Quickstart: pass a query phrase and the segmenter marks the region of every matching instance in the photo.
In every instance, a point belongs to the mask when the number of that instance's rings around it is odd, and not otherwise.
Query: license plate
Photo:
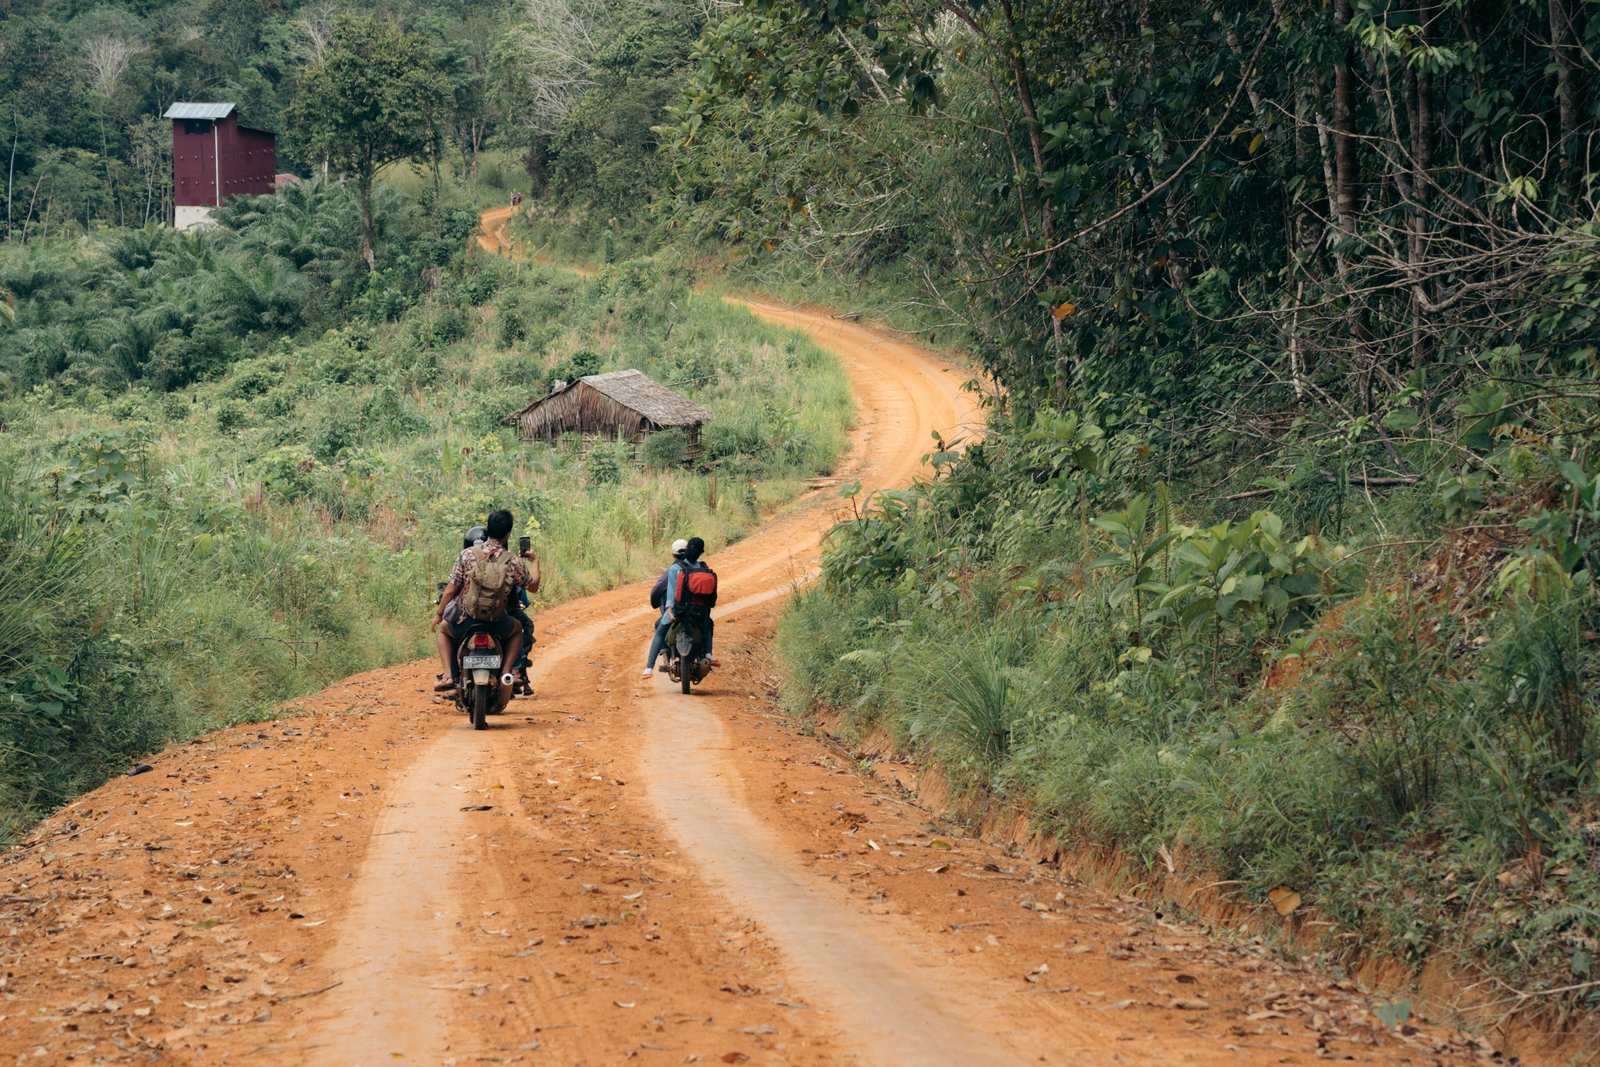
[[[501,657],[497,655],[466,655],[463,659],[463,668],[468,669],[498,669],[501,664]]]

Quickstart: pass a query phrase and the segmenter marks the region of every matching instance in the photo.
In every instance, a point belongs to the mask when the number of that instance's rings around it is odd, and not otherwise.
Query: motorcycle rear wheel
[[[694,661],[690,660],[684,660],[680,662],[680,678],[681,692],[688,695],[691,691],[691,680],[694,669]]]
[[[486,730],[486,718],[489,700],[489,694],[486,686],[475,686],[473,698],[472,723],[474,730]]]

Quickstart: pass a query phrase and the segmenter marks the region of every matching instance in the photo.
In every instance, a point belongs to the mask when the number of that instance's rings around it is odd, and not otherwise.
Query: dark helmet
[[[484,526],[479,525],[471,528],[465,533],[463,540],[463,549],[471,548],[487,539],[487,532]]]
[[[705,542],[700,537],[696,536],[688,539],[685,554],[687,559],[692,562],[699,561],[705,550]]]

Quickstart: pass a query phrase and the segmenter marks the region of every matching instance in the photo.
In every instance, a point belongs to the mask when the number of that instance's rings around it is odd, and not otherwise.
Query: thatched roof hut
[[[699,426],[714,417],[709,410],[678,394],[635,369],[582,377],[557,389],[504,419],[505,423],[519,425],[523,441],[554,438],[566,433],[620,436],[637,443],[649,435],[669,427],[681,427],[688,431],[691,455],[698,450]]]

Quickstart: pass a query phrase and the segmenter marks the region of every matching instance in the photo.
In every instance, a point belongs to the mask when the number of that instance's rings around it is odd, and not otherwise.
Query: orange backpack
[[[679,571],[674,597],[675,603],[709,608],[716,606],[718,586],[716,573],[703,564],[697,564],[693,570],[686,566]]]

